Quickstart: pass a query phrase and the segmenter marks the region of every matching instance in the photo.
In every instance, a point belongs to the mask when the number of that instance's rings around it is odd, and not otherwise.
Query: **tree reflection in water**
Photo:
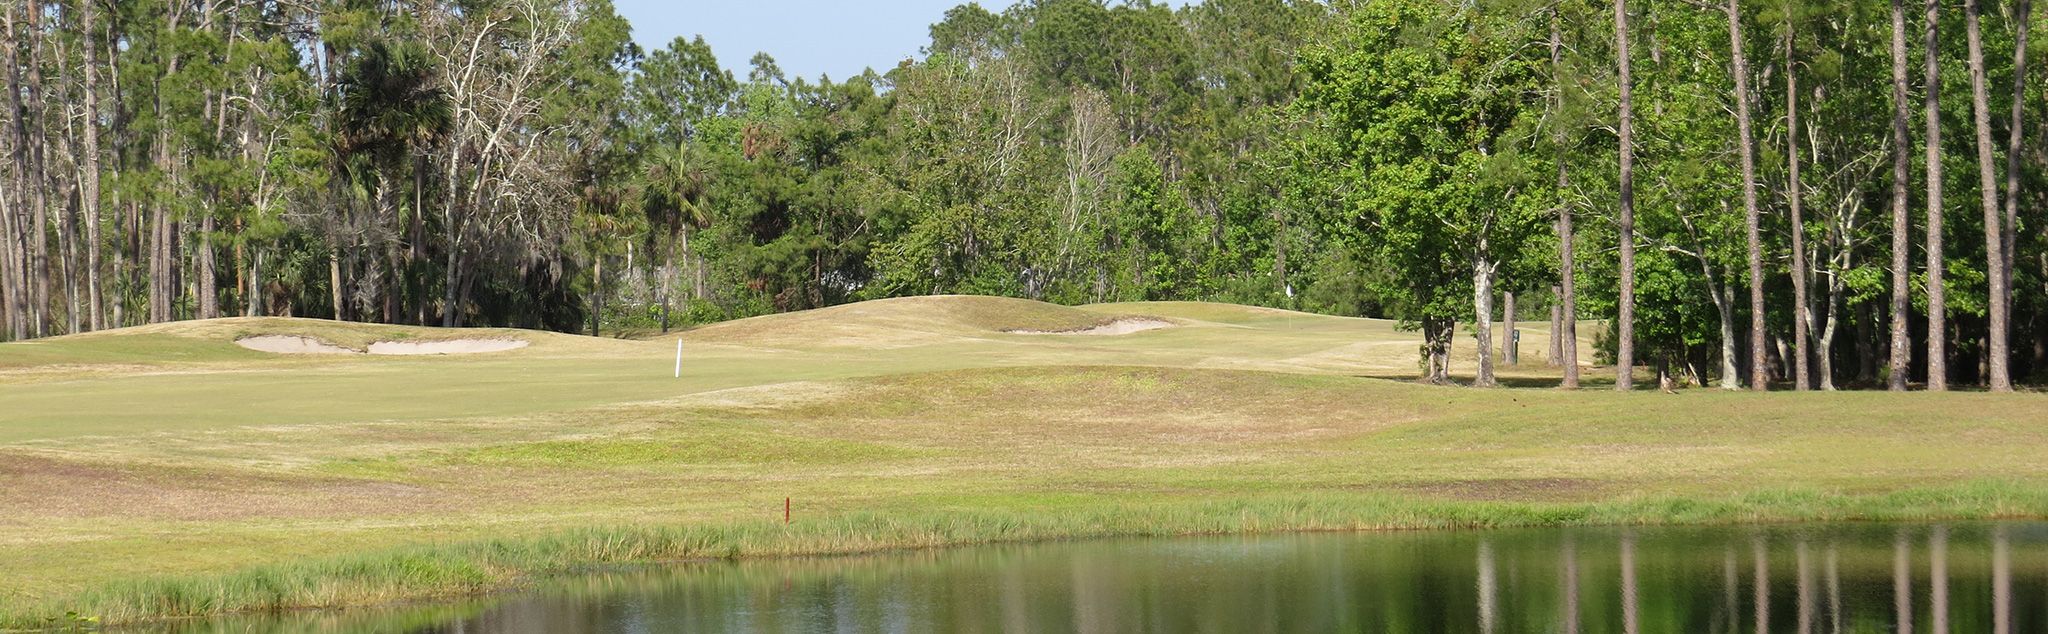
[[[324,612],[179,623],[168,628],[180,632],[450,632],[479,633],[724,631],[1091,632],[1193,632],[1197,631],[1518,633],[1523,632],[1890,632],[1895,631],[2048,632],[2048,523],[1919,525],[1865,523],[1814,526],[1603,528],[1337,533],[1229,537],[1101,540],[915,551],[867,556],[686,564],[564,579],[527,592],[459,604],[376,611]]]

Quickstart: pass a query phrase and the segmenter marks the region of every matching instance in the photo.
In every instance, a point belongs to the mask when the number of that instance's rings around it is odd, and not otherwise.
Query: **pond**
[[[448,605],[233,618],[159,626],[173,632],[381,632],[520,633],[751,631],[770,632],[1733,632],[2048,631],[2048,523],[1794,525],[1749,527],[1591,528],[1300,534],[1229,537],[1128,539],[989,546],[845,557],[702,563],[564,579],[531,591]]]

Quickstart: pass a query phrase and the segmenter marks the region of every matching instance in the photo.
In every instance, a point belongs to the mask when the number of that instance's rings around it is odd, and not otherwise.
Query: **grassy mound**
[[[238,339],[262,336],[306,337],[328,344],[361,351],[376,342],[428,342],[473,339],[504,339],[526,341],[534,348],[556,354],[628,350],[618,341],[543,331],[494,328],[446,328],[333,321],[321,319],[274,317],[234,317],[226,318],[160,323],[21,342],[0,343],[0,369],[55,365],[128,364],[167,364],[201,362],[253,362],[278,356],[234,346]]]
[[[763,316],[710,325],[689,332],[688,339],[713,342],[777,346],[898,347],[949,339],[981,337],[1017,330],[1056,331],[1079,330],[1102,325],[1124,316],[1022,299],[955,295],[884,299],[804,311]]]
[[[1335,317],[1280,309],[1219,303],[1178,301],[1158,302],[1149,301],[1094,304],[1080,307],[1085,310],[1115,314],[1130,314],[1166,317],[1235,325],[1265,323],[1286,320],[1325,323],[1357,322],[1378,324],[1391,328],[1391,321]]]

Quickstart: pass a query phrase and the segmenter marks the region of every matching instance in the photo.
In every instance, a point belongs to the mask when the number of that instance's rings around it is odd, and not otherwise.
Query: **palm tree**
[[[650,250],[655,250],[655,233],[665,233],[668,239],[663,249],[665,271],[674,271],[676,247],[680,246],[685,263],[692,261],[689,244],[689,232],[709,226],[712,220],[704,198],[708,190],[710,174],[703,156],[688,140],[656,148],[650,157],[644,172],[644,206],[650,226],[658,230],[649,234]],[[666,333],[670,322],[669,283],[664,279],[658,286],[661,304],[661,328]]]
[[[446,133],[453,116],[447,99],[436,78],[433,58],[419,42],[376,40],[368,42],[350,63],[340,82],[341,145],[345,153],[366,155],[368,176],[374,185],[371,198],[391,224],[391,235],[410,234],[403,261],[394,241],[387,255],[393,275],[403,280],[412,264],[423,257],[424,221],[420,202],[424,197],[425,158]],[[409,167],[412,171],[411,231],[406,231],[399,206],[393,198]],[[384,319],[394,321],[397,295],[393,288],[386,293]],[[424,289],[416,289],[416,300],[424,307]]]

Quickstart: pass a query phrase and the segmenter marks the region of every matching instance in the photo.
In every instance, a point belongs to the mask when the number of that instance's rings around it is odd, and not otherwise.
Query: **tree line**
[[[700,37],[643,50],[606,0],[12,0],[5,5],[7,102],[0,104],[0,338],[21,339],[155,322],[234,315],[293,315],[391,323],[512,326],[598,333],[633,332],[893,296],[967,292],[1073,303],[1143,300],[1211,300],[1396,319],[1420,332],[1423,376],[1448,383],[1452,345],[1465,333],[1480,352],[1474,384],[1493,384],[1495,363],[1520,360],[1490,324],[1550,318],[1549,361],[1578,386],[1580,319],[1605,364],[1652,367],[1659,379],[1755,388],[1981,384],[1997,391],[2048,372],[2048,244],[2025,226],[2048,207],[2048,109],[2030,0],[1746,0],[1211,0],[1178,8],[1143,1],[1026,0],[999,12],[961,4],[933,24],[922,58],[845,79],[789,77],[763,52],[734,75]]]

